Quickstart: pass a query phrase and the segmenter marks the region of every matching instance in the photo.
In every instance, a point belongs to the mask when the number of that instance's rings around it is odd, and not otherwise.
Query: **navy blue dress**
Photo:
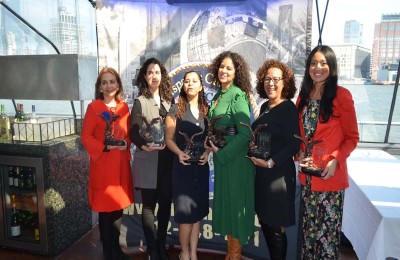
[[[192,224],[204,218],[209,213],[209,176],[210,172],[208,162],[204,165],[193,164],[189,165],[184,165],[179,162],[179,157],[174,153],[172,179],[172,188],[174,207],[174,219],[176,223],[183,224]],[[175,142],[179,148],[183,151],[186,143],[184,137],[178,131],[186,133],[189,138],[194,134],[201,132],[204,134],[195,136],[193,140],[204,143],[204,140],[206,136],[206,130],[207,124],[205,118],[201,117],[197,120],[193,115],[188,106],[182,118],[176,120]],[[175,104],[169,111],[169,115],[175,117],[177,108]]]

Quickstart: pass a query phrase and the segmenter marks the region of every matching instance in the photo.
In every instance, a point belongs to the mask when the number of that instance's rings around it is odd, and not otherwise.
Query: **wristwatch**
[[[268,168],[272,168],[274,164],[273,160],[270,158],[267,162],[267,166]]]

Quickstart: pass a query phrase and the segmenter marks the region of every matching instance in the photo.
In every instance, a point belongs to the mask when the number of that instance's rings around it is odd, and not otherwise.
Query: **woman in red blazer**
[[[299,153],[300,168],[299,179],[302,187],[300,209],[300,229],[298,248],[299,259],[338,259],[344,197],[344,190],[349,186],[347,166],[346,161],[352,151],[356,148],[359,137],[355,109],[351,93],[346,89],[338,85],[337,61],[334,51],[328,46],[320,45],[313,49],[308,58],[306,65],[305,73],[297,102],[297,108],[299,112],[299,122],[301,138],[308,141],[324,140],[316,146],[326,147],[326,155],[325,159],[326,165],[321,178],[303,173],[305,162],[312,158],[304,158],[304,152]],[[302,144],[301,151],[305,150],[306,145]]]
[[[130,156],[130,140],[128,136],[128,128],[130,120],[129,108],[121,99],[123,92],[123,86],[119,75],[113,68],[107,67],[100,71],[95,86],[95,96],[96,100],[89,104],[83,122],[81,140],[90,157],[89,190],[89,201],[91,208],[95,211],[99,212],[99,224],[100,236],[103,243],[103,252],[105,259],[122,259],[127,256],[124,255],[119,245],[119,228],[123,209],[133,203],[133,188],[131,175]],[[114,139],[121,140],[121,144],[105,144],[105,136],[107,123],[110,128],[109,134],[113,134]]]

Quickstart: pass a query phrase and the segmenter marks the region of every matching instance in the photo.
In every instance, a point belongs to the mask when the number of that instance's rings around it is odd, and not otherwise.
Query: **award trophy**
[[[105,111],[100,114],[98,114],[106,123],[105,135],[105,139],[103,143],[104,145],[117,146],[124,146],[126,143],[126,141],[122,139],[114,139],[114,135],[112,127],[113,123],[116,119],[120,117],[119,115],[116,115],[107,111]],[[106,147],[104,151],[109,151]]]
[[[322,140],[314,140],[310,141],[297,135],[293,135],[302,141],[305,145],[305,149],[304,158],[311,158],[313,159],[304,163],[300,162],[301,166],[301,172],[314,176],[319,177],[324,177],[322,174],[325,168],[327,161],[327,156],[326,146],[316,145],[324,141]]]
[[[149,122],[145,116],[138,114],[137,114],[143,121],[145,124],[145,128],[141,130],[141,135],[145,140],[146,141],[148,146],[154,146],[158,147],[163,145],[164,143],[164,133],[163,128],[159,129],[154,126],[157,122],[161,120],[161,118],[160,117],[156,118],[153,119]]]
[[[182,132],[178,132],[184,137],[186,144],[184,152],[185,153],[191,157],[185,162],[190,163],[198,163],[201,157],[204,152],[204,143],[201,141],[193,141],[194,137],[195,137],[204,133],[202,132],[196,133],[194,134],[189,138],[187,134]]]
[[[225,146],[226,145],[226,141],[224,135],[224,128],[216,128],[215,125],[217,121],[221,118],[222,118],[222,114],[221,116],[214,117],[211,121],[208,117],[205,117],[207,121],[208,125],[206,141],[206,143],[209,147],[209,141],[211,141],[216,147],[221,148]]]
[[[267,124],[262,124],[257,126],[255,130],[253,131],[250,125],[246,123],[241,122],[239,123],[250,128],[251,136],[249,144],[249,150],[247,154],[247,156],[261,159],[266,160],[269,158],[270,154],[270,147],[271,137],[270,133],[266,132],[259,132],[262,128],[266,128]]]

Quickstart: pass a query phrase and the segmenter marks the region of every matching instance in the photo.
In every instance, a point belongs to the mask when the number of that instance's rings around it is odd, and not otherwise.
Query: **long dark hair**
[[[185,72],[183,79],[184,80],[189,73],[195,73],[197,74],[200,81],[201,85],[203,88],[198,94],[198,106],[200,114],[200,116],[206,116],[208,112],[208,105],[206,99],[203,83],[201,74],[197,71],[192,70]],[[183,85],[180,91],[177,106],[177,112],[176,116],[181,119],[184,114],[185,113],[188,102],[187,95],[185,91]]]
[[[333,101],[336,96],[338,87],[338,76],[337,61],[336,56],[334,52],[329,46],[323,45],[319,45],[313,49],[308,57],[306,64],[305,71],[299,95],[301,99],[298,107],[298,111],[301,112],[304,107],[308,102],[309,98],[314,86],[314,83],[310,75],[310,66],[312,59],[316,52],[320,52],[324,55],[330,71],[329,75],[325,83],[321,99],[320,108],[320,113],[321,123],[327,123],[331,116],[336,116],[333,113],[334,106]]]
[[[215,81],[215,84],[220,88],[220,82],[218,78],[218,71],[220,66],[222,62],[225,58],[230,58],[234,64],[235,70],[234,84],[247,94],[250,99],[251,88],[249,67],[247,63],[243,57],[239,54],[234,52],[228,51],[224,51],[214,58],[211,65],[211,72]]]
[[[122,100],[123,94],[123,87],[121,79],[119,74],[116,70],[111,67],[105,67],[99,72],[95,85],[95,99],[100,99],[104,100],[104,96],[102,92],[100,90],[102,76],[106,73],[109,73],[115,76],[116,79],[118,84],[118,89],[115,96],[115,100],[119,100],[118,101]]]
[[[146,75],[148,67],[152,64],[156,64],[159,65],[161,72],[161,81],[159,87],[159,94],[161,98],[167,101],[171,102],[173,98],[172,91],[171,80],[165,67],[164,66],[158,59],[154,58],[150,58],[145,61],[145,62],[140,69],[137,78],[137,84],[139,88],[139,93],[147,98],[148,98],[152,97],[148,84],[146,80]]]

